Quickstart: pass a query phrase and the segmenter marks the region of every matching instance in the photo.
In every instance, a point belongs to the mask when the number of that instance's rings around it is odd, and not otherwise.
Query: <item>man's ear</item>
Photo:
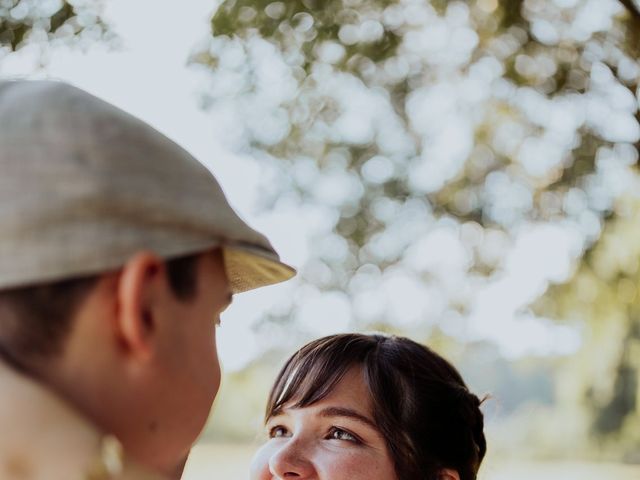
[[[448,469],[443,469],[439,472],[438,476],[438,480],[460,480],[460,478],[459,474],[456,470]]]
[[[120,272],[117,290],[117,311],[116,318],[118,334],[123,345],[129,352],[137,356],[148,358],[152,352],[157,319],[153,312],[158,311],[154,307],[159,297],[165,272],[164,262],[158,256],[148,252],[139,252],[128,260]]]

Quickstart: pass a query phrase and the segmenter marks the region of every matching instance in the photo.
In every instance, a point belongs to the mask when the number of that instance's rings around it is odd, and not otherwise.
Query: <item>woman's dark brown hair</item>
[[[266,413],[266,419],[278,414],[285,405],[295,408],[306,407],[326,397],[351,367],[360,367],[370,394],[375,422],[385,438],[399,480],[436,480],[442,468],[456,469],[462,480],[474,480],[486,451],[483,416],[479,398],[469,391],[458,371],[448,362],[430,349],[407,338],[393,336],[357,334],[343,334],[325,337],[307,344],[292,356],[280,371],[269,397]]]

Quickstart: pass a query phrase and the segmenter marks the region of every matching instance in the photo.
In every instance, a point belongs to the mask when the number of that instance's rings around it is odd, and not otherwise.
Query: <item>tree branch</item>
[[[622,5],[628,10],[630,14],[636,18],[638,20],[640,20],[640,3],[637,2],[637,0],[619,0]]]

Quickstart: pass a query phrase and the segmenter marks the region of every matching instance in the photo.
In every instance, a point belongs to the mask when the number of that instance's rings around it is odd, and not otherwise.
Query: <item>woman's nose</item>
[[[271,473],[276,479],[291,480],[295,479],[300,480],[306,480],[314,478],[314,471],[313,464],[309,455],[308,448],[305,444],[296,439],[291,438],[283,444],[273,453],[269,460],[269,468]]]

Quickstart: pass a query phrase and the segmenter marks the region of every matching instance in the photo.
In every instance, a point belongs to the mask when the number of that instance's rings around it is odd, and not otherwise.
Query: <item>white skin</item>
[[[398,480],[385,439],[373,420],[370,396],[360,368],[351,368],[327,397],[307,407],[297,408],[285,405],[281,412],[267,420],[266,428],[269,438],[253,458],[250,469],[250,480]],[[457,472],[444,469],[439,476],[440,480],[460,480]]]
[[[36,374],[104,431],[115,435],[120,440],[129,456],[140,463],[171,478],[179,478],[190,449],[203,427],[220,384],[220,369],[215,341],[215,327],[222,312],[230,303],[231,295],[220,250],[203,254],[198,260],[196,296],[188,301],[177,298],[170,287],[164,261],[152,253],[142,252],[134,256],[117,272],[104,274],[76,312],[72,329],[61,354],[33,368]]]

